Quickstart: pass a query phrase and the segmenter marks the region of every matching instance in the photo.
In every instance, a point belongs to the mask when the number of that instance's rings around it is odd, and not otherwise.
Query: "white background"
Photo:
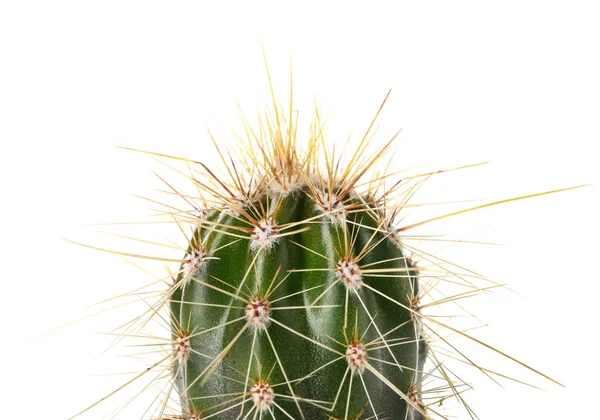
[[[481,419],[545,419],[596,418],[598,296],[598,148],[600,133],[600,12],[596,2],[570,1],[435,2],[220,2],[219,6],[206,6],[207,2],[58,1],[48,2],[16,1],[0,3],[0,133],[2,328],[2,418],[65,419],[99,398],[127,377],[90,375],[132,371],[128,361],[111,352],[94,361],[111,339],[93,333],[108,331],[127,319],[119,311],[88,319],[40,338],[41,333],[81,317],[85,306],[148,282],[151,277],[115,257],[60,241],[60,237],[135,252],[137,244],[105,235],[92,223],[149,219],[149,205],[131,196],[159,186],[151,170],[165,170],[157,163],[113,146],[121,145],[184,156],[216,164],[206,133],[207,124],[223,139],[232,137],[228,125],[237,124],[236,101],[251,115],[265,103],[267,83],[260,48],[264,43],[275,87],[283,101],[288,97],[289,59],[293,60],[295,107],[305,123],[311,118],[314,97],[329,120],[327,134],[331,140],[344,140],[348,134],[361,135],[389,88],[393,92],[382,116],[377,140],[382,141],[402,127],[395,166],[445,167],[490,160],[489,165],[436,179],[426,193],[429,198],[493,200],[586,183],[594,186],[466,215],[430,228],[465,235],[484,229],[473,237],[505,244],[499,247],[455,246],[457,261],[515,289],[525,297],[501,291],[475,305],[478,316],[492,325],[477,336],[566,384],[566,389],[532,378],[545,392],[506,382],[503,390],[482,375],[474,375],[476,390],[464,395]],[[116,406],[108,402],[84,418],[97,419]],[[492,369],[496,360],[482,351],[476,359]],[[145,237],[153,237],[154,225],[144,225]]]

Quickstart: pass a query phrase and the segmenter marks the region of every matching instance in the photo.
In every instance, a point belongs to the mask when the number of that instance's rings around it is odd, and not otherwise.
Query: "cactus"
[[[290,102],[289,113],[277,105],[254,127],[245,121],[246,136],[239,144],[233,157],[210,135],[224,166],[220,172],[205,163],[183,158],[173,158],[199,168],[198,176],[182,173],[200,192],[193,197],[166,183],[172,193],[193,208],[184,210],[168,205],[168,215],[187,237],[187,246],[182,259],[158,258],[180,263],[178,271],[169,273],[169,286],[147,312],[126,326],[124,336],[145,328],[154,317],[169,325],[170,336],[157,340],[164,356],[114,392],[155,370],[168,385],[161,386],[155,409],[147,411],[154,420],[245,419],[289,418],[294,419],[386,419],[419,420],[444,417],[436,406],[453,398],[470,414],[474,415],[462,395],[470,387],[450,371],[441,360],[447,354],[492,377],[504,375],[476,365],[443,335],[456,335],[476,343],[549,380],[556,381],[435,316],[427,311],[498,285],[476,286],[477,276],[412,246],[407,232],[427,223],[499,204],[565,190],[556,190],[470,207],[401,227],[397,221],[422,183],[440,171],[401,176],[388,170],[392,159],[388,156],[395,138],[373,150],[371,131],[384,101],[360,142],[349,152],[339,153],[325,142],[318,113],[304,145],[299,142]],[[441,281],[447,281],[462,290],[452,295],[434,294]],[[424,266],[415,262],[415,254],[428,263]]]

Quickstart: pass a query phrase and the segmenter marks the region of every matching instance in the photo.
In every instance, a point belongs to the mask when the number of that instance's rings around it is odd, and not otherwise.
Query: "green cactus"
[[[224,168],[217,172],[205,163],[175,157],[202,170],[198,176],[184,174],[201,193],[190,197],[164,181],[174,195],[192,206],[191,211],[168,205],[168,214],[189,240],[183,259],[155,258],[181,264],[177,273],[169,273],[170,285],[147,312],[126,325],[123,334],[145,338],[139,332],[156,318],[169,325],[170,337],[147,336],[167,355],[112,393],[116,393],[152,371],[169,382],[161,388],[150,418],[156,420],[243,419],[289,418],[294,419],[382,419],[419,420],[445,417],[437,407],[452,398],[472,416],[473,412],[462,396],[471,387],[446,367],[442,357],[449,356],[491,377],[508,377],[477,365],[452,344],[448,336],[454,335],[478,344],[551,381],[558,382],[442,320],[428,310],[499,285],[476,286],[478,276],[410,245],[407,232],[427,223],[495,205],[571,189],[555,190],[466,208],[400,227],[397,219],[422,183],[440,171],[399,177],[397,172],[390,172],[389,150],[395,137],[379,149],[371,150],[371,131],[378,113],[359,143],[350,152],[338,153],[324,141],[318,112],[304,147],[298,142],[291,104],[287,116],[278,105],[253,128],[244,119],[246,136],[238,145],[237,152],[230,156],[212,139]],[[434,293],[443,280],[460,290],[455,294]],[[426,266],[415,263],[414,254],[426,261]],[[102,402],[105,397],[72,418]]]

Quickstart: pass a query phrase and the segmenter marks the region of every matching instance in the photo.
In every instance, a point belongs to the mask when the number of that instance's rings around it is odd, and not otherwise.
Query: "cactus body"
[[[327,191],[310,183],[293,191],[267,193],[235,209],[215,210],[199,222],[186,257],[189,262],[182,269],[171,305],[180,340],[188,339],[190,350],[182,353],[177,366],[177,386],[187,417],[204,418],[219,412],[218,418],[284,417],[314,419],[341,418],[421,418],[411,386],[416,382],[420,368],[418,330],[412,320],[411,302],[418,289],[417,275],[396,240],[383,229],[379,212],[373,206],[349,191],[341,198],[342,184]],[[252,229],[250,238],[238,238],[242,229]],[[322,202],[338,201],[330,211]]]
[[[153,372],[160,372],[150,383],[169,378],[148,411],[152,420],[244,419],[419,420],[448,417],[438,412],[442,403],[453,398],[473,418],[473,412],[461,395],[471,387],[445,365],[444,357],[458,360],[488,376],[509,377],[477,365],[451,342],[451,335],[473,342],[552,382],[558,382],[503,352],[442,321],[444,315],[430,314],[430,310],[499,286],[483,278],[484,288],[475,284],[480,276],[409,244],[421,236],[403,234],[430,222],[497,205],[579,187],[565,188],[478,205],[398,227],[396,221],[422,183],[442,170],[397,178],[387,165],[382,172],[377,167],[388,153],[393,140],[368,153],[373,120],[362,139],[350,152],[338,153],[324,142],[318,112],[303,149],[298,143],[291,102],[287,119],[278,105],[253,129],[244,120],[246,139],[240,140],[236,152],[224,151],[213,138],[223,168],[214,171],[203,162],[159,154],[201,168],[187,176],[200,194],[188,195],[164,183],[193,209],[189,210],[165,204],[169,217],[187,237],[188,245],[183,260],[126,253],[122,255],[182,263],[177,273],[169,272],[170,284],[148,311],[124,326],[123,337],[146,329],[153,319],[169,326],[170,337],[136,333],[132,336],[150,339],[163,357],[112,393],[117,392]],[[439,285],[443,281],[460,290],[447,294]],[[413,255],[426,261],[427,266],[416,265]],[[72,419],[98,405],[104,398],[75,415]],[[166,245],[181,252],[186,248]]]
[[[398,177],[386,161],[394,138],[374,151],[370,145],[372,129],[386,98],[359,143],[341,151],[325,143],[318,111],[305,143],[298,142],[291,98],[287,110],[277,106],[272,89],[274,107],[252,127],[243,119],[245,136],[239,136],[236,150],[226,150],[210,135],[222,164],[220,170],[204,162],[157,153],[143,152],[186,163],[186,171],[171,167],[191,181],[198,194],[187,194],[161,178],[171,194],[193,208],[153,201],[166,207],[164,214],[186,235],[187,247],[143,241],[184,252],[183,259],[99,249],[129,257],[181,263],[176,274],[167,266],[169,286],[156,294],[141,292],[147,311],[119,329],[123,337],[148,339],[161,358],[111,393],[115,394],[139,379],[145,379],[157,372],[146,387],[157,385],[161,391],[146,412],[151,420],[249,419],[420,420],[449,417],[439,407],[453,399],[472,418],[476,417],[462,395],[473,388],[445,364],[453,359],[488,376],[523,382],[476,364],[452,343],[456,338],[477,344],[556,384],[560,383],[500,350],[443,321],[455,313],[436,309],[501,285],[412,244],[416,241],[444,239],[405,233],[431,222],[493,206],[580,187],[564,188],[477,205],[400,226],[397,221],[407,208],[439,203],[412,203],[412,198],[423,183],[436,174],[480,165],[476,164]],[[169,328],[170,337],[153,334],[151,320]],[[75,418],[104,401],[106,396],[71,418]],[[159,297],[153,304],[145,300],[148,294]],[[427,265],[415,264],[414,256]],[[456,304],[467,316],[473,314]],[[136,295],[139,289],[125,295]]]

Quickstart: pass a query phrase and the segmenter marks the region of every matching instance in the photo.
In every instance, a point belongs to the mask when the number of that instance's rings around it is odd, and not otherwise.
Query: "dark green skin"
[[[347,419],[371,418],[375,415],[358,374],[348,372],[333,412],[301,400],[306,399],[333,403],[348,366],[344,357],[304,380],[296,381],[344,354],[347,348],[339,344],[360,337],[369,328],[362,342],[367,343],[380,337],[369,318],[374,316],[376,325],[382,335],[401,324],[407,323],[384,338],[388,340],[404,337],[402,344],[368,351],[367,361],[406,395],[411,384],[419,380],[426,352],[423,342],[416,339],[410,311],[364,287],[357,291],[369,312],[369,316],[353,291],[349,292],[347,326],[344,334],[346,286],[335,277],[335,264],[296,245],[292,241],[338,262],[337,252],[344,254],[344,228],[331,222],[328,217],[321,217],[289,230],[310,226],[309,230],[281,238],[273,248],[257,251],[250,249],[250,240],[243,239],[213,254],[212,251],[237,239],[222,233],[210,232],[212,225],[207,223],[197,230],[192,242],[201,241],[211,255],[220,260],[209,260],[193,274],[194,279],[173,293],[171,307],[175,320],[187,334],[195,334],[244,316],[244,303],[231,296],[210,288],[207,283],[235,294],[254,257],[256,262],[239,296],[246,300],[243,293],[264,296],[279,268],[276,284],[294,269],[329,268],[329,271],[294,272],[269,297],[269,302],[294,293],[298,294],[274,303],[271,315],[273,319],[337,352],[333,352],[272,322],[265,332],[255,332],[252,326],[243,332],[209,377],[198,377],[236,336],[246,323],[245,319],[191,338],[192,351],[183,366],[178,366],[177,388],[188,411],[182,415],[198,414],[202,418],[238,403],[242,399],[231,400],[245,391],[247,400],[252,385],[260,378],[275,386],[275,402],[295,419],[301,419],[298,403],[305,419],[341,419],[345,417],[349,380],[353,381]],[[368,369],[361,375],[378,417],[383,418],[419,420],[423,417]],[[407,307],[418,288],[416,271],[384,273],[398,277],[363,277],[364,282]],[[347,219],[371,228],[347,224],[348,237],[357,236],[351,256],[356,257],[368,242],[378,224],[377,213],[360,201],[345,204],[363,211],[348,214]],[[276,217],[278,225],[309,219],[319,214],[310,198],[303,190],[284,198]],[[407,269],[408,263],[399,247],[386,237],[358,263],[362,266],[382,260],[397,259],[366,268],[388,268]],[[208,218],[223,225],[249,227],[240,218],[216,211]],[[277,310],[281,306],[309,306],[333,282],[337,283],[315,305],[338,305],[333,308],[305,308]],[[242,409],[241,405],[210,418],[237,419]],[[255,338],[253,358],[247,387],[245,386],[252,343]],[[244,404],[242,418],[254,407],[250,399]],[[192,302],[225,305],[229,307],[195,306]],[[279,409],[273,406],[276,418],[288,418]],[[236,230],[220,226],[218,230],[241,234]],[[403,369],[394,366],[390,349]],[[371,244],[383,238],[383,233],[377,232]],[[287,381],[273,350],[273,346],[287,376]],[[217,281],[214,277],[230,283],[233,289]],[[292,398],[288,379],[299,403]],[[271,418],[270,412],[264,411],[261,418]],[[384,360],[390,363],[378,362],[372,358]],[[209,397],[236,393],[232,396]]]

